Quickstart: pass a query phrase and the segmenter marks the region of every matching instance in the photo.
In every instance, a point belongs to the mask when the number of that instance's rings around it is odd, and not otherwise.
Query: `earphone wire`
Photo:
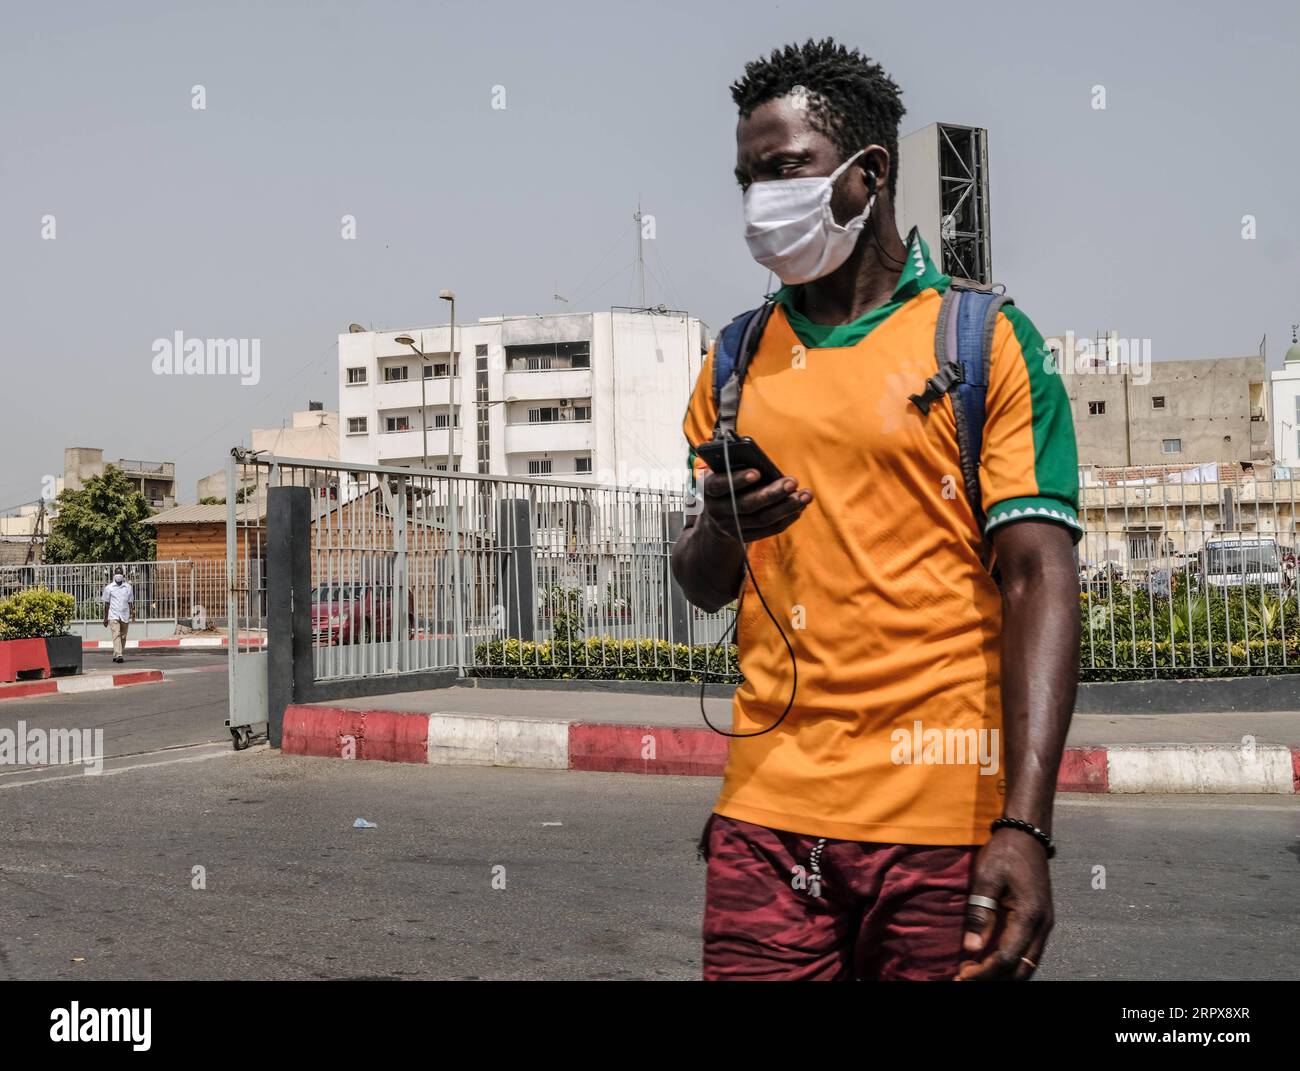
[[[871,224],[867,229],[871,243],[875,248],[879,256],[881,264],[888,269],[901,271],[905,268],[907,263],[906,259],[899,260],[896,265],[892,263],[893,259],[883,248],[876,233],[876,217],[870,211],[878,195],[877,187],[879,180],[874,170],[867,169],[866,173],[871,180],[868,186],[869,199],[868,216],[867,223]]]
[[[701,715],[707,726],[718,735],[731,738],[748,738],[766,734],[774,730],[782,724],[793,706],[797,692],[797,660],[789,639],[780,623],[767,604],[749,561],[747,546],[743,538],[729,460],[728,439],[724,434],[722,438],[724,466],[729,478],[729,494],[737,538],[741,545],[744,568],[737,608],[730,627],[723,634],[710,651],[701,677],[700,704]],[[777,629],[789,654],[792,673],[792,690],[786,705],[778,719],[769,726],[761,730],[745,733],[728,732],[717,728],[710,720],[704,706],[704,701],[710,663],[714,654],[729,634],[736,633],[738,638],[738,624],[744,596],[743,579],[747,576],[751,582],[765,612]]]

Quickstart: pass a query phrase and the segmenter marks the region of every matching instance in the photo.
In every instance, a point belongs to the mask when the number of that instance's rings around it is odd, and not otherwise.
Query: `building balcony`
[[[559,421],[542,423],[508,424],[505,429],[505,450],[507,454],[520,453],[543,453],[573,451],[586,451],[592,449],[594,440],[592,421]]]
[[[374,387],[374,403],[377,410],[418,408],[421,403],[421,387],[419,379],[397,382],[381,382]],[[428,409],[446,408],[448,401],[448,379],[444,377],[439,379],[429,379],[424,381],[425,393],[425,404]],[[462,392],[457,389],[457,402]]]
[[[173,481],[175,474],[175,467],[173,462],[167,462],[132,460],[123,459],[107,464],[114,464],[125,474],[131,477]]]
[[[522,401],[555,400],[566,398],[585,398],[593,396],[591,369],[554,369],[541,371],[507,371],[504,376],[504,397]]]
[[[423,438],[418,426],[406,432],[381,432],[373,436],[379,464],[383,464],[396,460],[418,459],[423,456]],[[430,427],[427,432],[428,454],[431,464],[443,463],[446,459],[448,438],[447,429]],[[453,436],[453,453],[459,455],[462,450],[463,432],[458,429]]]

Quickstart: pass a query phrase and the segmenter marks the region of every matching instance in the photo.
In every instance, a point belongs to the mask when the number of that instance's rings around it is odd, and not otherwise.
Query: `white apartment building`
[[[448,325],[339,335],[339,455],[342,461],[420,468],[426,459],[431,469],[455,471],[666,487],[682,487],[686,473],[686,449],[680,425],[708,343],[708,326],[683,312],[616,309],[608,311],[551,315],[489,317],[455,327],[455,355]],[[424,357],[395,339],[408,335]],[[424,429],[421,425],[421,385],[424,389]]]
[[[1274,419],[1275,459],[1277,464],[1300,469],[1300,344],[1294,341],[1286,353],[1283,368],[1271,372],[1271,388]]]

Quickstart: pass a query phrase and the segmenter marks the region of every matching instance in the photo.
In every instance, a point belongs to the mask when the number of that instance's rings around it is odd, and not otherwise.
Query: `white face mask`
[[[120,584],[123,582],[124,578],[123,574],[114,574],[114,583]]]
[[[752,183],[744,194],[745,237],[754,260],[773,271],[786,285],[804,283],[823,277],[840,267],[851,254],[874,203],[875,193],[871,195],[863,213],[842,225],[834,220],[830,204],[834,182],[865,150],[859,150],[828,176],[772,180]]]

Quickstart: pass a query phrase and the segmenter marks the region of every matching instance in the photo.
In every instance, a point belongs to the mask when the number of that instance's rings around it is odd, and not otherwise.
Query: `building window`
[[[1090,416],[1104,415],[1106,411],[1106,405],[1105,401],[1088,401],[1088,411]]]
[[[433,422],[430,427],[435,428],[446,429],[448,425],[447,415],[444,410],[443,412],[438,412],[433,415]],[[460,427],[460,415],[458,411],[453,411],[454,421],[456,429]]]
[[[363,385],[367,383],[367,371],[366,367],[349,367],[347,370],[347,385]]]
[[[560,410],[558,406],[531,408],[528,411],[528,423],[538,423],[557,422],[561,419],[560,414]]]
[[[581,405],[573,407],[573,413],[572,420],[577,421],[591,421],[591,406],[589,405]]]
[[[507,346],[505,350],[508,371],[536,371],[590,367],[590,341],[580,341]]]
[[[540,475],[550,475],[552,472],[552,459],[530,459],[528,462],[528,474],[533,476]]]
[[[422,374],[424,379],[430,379],[434,377],[434,366],[426,363],[423,367],[423,372]]]
[[[1162,453],[1169,454],[1180,453],[1182,449],[1180,438],[1163,439],[1161,447]]]
[[[1165,396],[1152,396],[1152,408],[1158,410],[1162,410],[1166,408],[1166,401]]]
[[[348,417],[348,434],[353,435],[365,434],[367,431],[367,417]]]
[[[487,349],[486,344],[480,344],[476,349],[475,395],[476,399],[476,457],[478,474],[487,474],[490,469],[489,402],[489,379]]]
[[[475,357],[486,357],[488,354],[488,348],[487,344],[476,344],[475,349]]]
[[[1157,556],[1160,541],[1161,529],[1157,528],[1137,528],[1126,531],[1128,547],[1128,553],[1130,561],[1147,561]]]
[[[384,368],[384,378],[385,382],[400,382],[408,380],[408,367],[404,366],[392,366]]]
[[[575,459],[575,472],[590,474],[593,470],[593,462],[591,456],[580,456]]]
[[[392,416],[385,418],[385,427],[386,431],[392,433],[410,431],[410,425],[409,416]]]

